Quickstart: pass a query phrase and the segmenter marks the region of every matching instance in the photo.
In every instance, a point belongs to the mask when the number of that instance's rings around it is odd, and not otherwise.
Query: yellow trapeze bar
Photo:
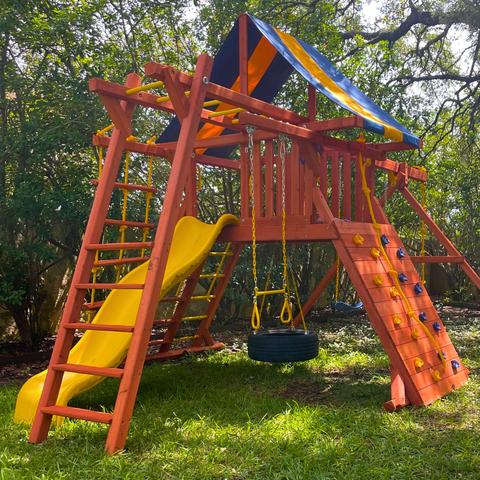
[[[260,296],[278,294],[285,294],[285,289],[280,289],[278,290],[262,291],[258,291],[256,292],[256,296]]]

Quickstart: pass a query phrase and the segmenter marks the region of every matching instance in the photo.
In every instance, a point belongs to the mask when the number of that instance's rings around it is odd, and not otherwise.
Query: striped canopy
[[[345,109],[354,114],[363,117],[365,129],[384,136],[390,139],[418,147],[419,139],[382,109],[355,86],[315,48],[296,38],[277,29],[254,17],[248,16],[252,20],[248,24],[248,93],[253,97],[270,103],[291,74],[294,68],[300,74],[320,92]],[[215,58],[210,81],[236,91],[240,91],[239,62],[239,24],[238,19]],[[201,123],[197,138],[209,138],[236,132],[220,126]],[[178,140],[180,125],[176,117],[156,142],[160,143]],[[224,158],[231,154],[233,146],[206,149],[206,154]],[[216,111],[221,111],[233,107],[225,103],[208,109]]]

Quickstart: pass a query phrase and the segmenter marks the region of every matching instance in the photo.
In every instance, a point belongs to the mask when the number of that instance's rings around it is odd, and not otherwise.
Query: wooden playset
[[[32,389],[28,381],[19,397],[16,418],[34,422],[29,441],[39,443],[46,439],[52,420],[67,416],[110,425],[105,450],[113,454],[124,446],[145,361],[174,359],[183,353],[223,347],[212,339],[208,328],[245,244],[282,242],[291,243],[333,242],[338,258],[292,322],[297,327],[343,264],[391,361],[391,399],[384,404],[389,412],[407,405],[425,406],[468,382],[468,371],[460,360],[413,264],[418,263],[457,263],[480,289],[480,278],[409,191],[409,182],[427,182],[426,171],[387,159],[389,152],[420,148],[420,141],[348,82],[316,49],[245,14],[241,16],[225,43],[229,57],[222,48],[214,61],[207,55],[199,56],[193,76],[154,62],[145,65],[145,76],[155,81],[142,87],[139,75],[129,74],[125,86],[92,78],[89,89],[99,95],[114,125],[110,138],[102,132],[92,138],[95,146],[107,149],[83,243],[49,369],[36,381],[36,398],[27,396]],[[197,219],[197,165],[240,171],[241,219],[225,215],[216,226],[203,225]],[[425,256],[409,256],[396,231],[384,214],[383,203],[398,191],[447,250],[449,256]],[[166,191],[158,193],[151,185],[151,167],[147,186],[128,184],[128,165],[123,184],[119,178],[124,151],[168,160],[172,166]],[[158,226],[148,222],[148,200],[145,222],[127,221],[124,208],[122,219],[107,218],[112,193],[115,188],[123,189],[125,206],[128,192],[135,190],[164,197]],[[94,386],[107,376],[121,379],[113,413],[98,412],[68,407],[68,399]],[[176,114],[176,120],[158,140],[143,143],[132,138],[132,115],[137,106]],[[269,103],[294,68],[309,81],[307,117]],[[88,351],[106,349],[105,342],[121,344],[111,359],[102,363],[70,356],[75,330],[86,330]],[[353,116],[317,121],[316,98],[317,89],[352,112]],[[211,288],[203,298],[210,300],[205,314],[193,318],[184,315],[201,276],[212,278]],[[395,141],[375,143],[334,138],[329,132],[361,128],[378,133]],[[119,282],[110,284],[96,282],[98,268],[117,267]],[[100,243],[105,224],[120,227],[120,243]],[[177,303],[172,319],[155,319],[158,301]],[[197,333],[190,338],[177,336],[181,322],[198,321]],[[84,303],[88,290],[111,289],[106,301]],[[125,228],[143,230],[142,242],[125,242]],[[215,274],[201,274],[208,257],[221,258]],[[389,173],[389,187],[383,192],[375,181],[378,169]],[[82,307],[98,312],[91,323],[79,323]],[[153,325],[167,326],[164,339],[149,339]],[[68,382],[80,377],[87,379],[60,398]],[[102,260],[98,252],[120,250],[119,259]],[[134,263],[141,265],[120,279],[122,266]],[[224,158],[240,145],[240,161]],[[215,243],[229,244],[226,250],[209,254]],[[173,348],[178,339],[192,342],[188,348]],[[33,405],[33,413],[21,413],[20,396],[24,405]],[[164,296],[176,284],[182,285],[173,298]],[[164,88],[168,96],[156,95],[149,90]],[[142,255],[127,257],[124,252],[138,250]],[[146,354],[149,347],[156,347],[158,352]],[[155,228],[155,239],[147,239]]]

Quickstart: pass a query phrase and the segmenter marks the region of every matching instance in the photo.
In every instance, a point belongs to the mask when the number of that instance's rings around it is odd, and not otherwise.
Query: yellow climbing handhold
[[[419,357],[415,357],[414,360],[414,366],[417,368],[419,368],[423,366],[424,365],[424,361],[420,358]]]
[[[414,340],[417,340],[419,338],[420,334],[417,328],[416,328],[411,331],[411,335]]]
[[[360,234],[356,234],[353,238],[353,242],[358,246],[363,245],[364,241],[364,239]]]
[[[407,314],[408,317],[410,318],[415,316],[415,312],[412,310],[413,311],[408,311]]]
[[[379,286],[383,285],[384,281],[383,277],[380,275],[378,274],[373,277],[373,281],[375,285]]]
[[[440,374],[438,370],[434,370],[436,371],[431,372],[432,377],[435,382],[436,380],[436,382],[441,380],[441,378]]]
[[[375,247],[371,249],[370,253],[373,258],[376,259],[380,257],[380,251],[376,248]]]
[[[400,296],[400,294],[396,287],[391,287],[389,291],[392,298],[396,298],[396,297]]]
[[[393,318],[393,320],[394,324],[398,325],[402,323],[403,322],[402,318],[398,315],[394,315]]]

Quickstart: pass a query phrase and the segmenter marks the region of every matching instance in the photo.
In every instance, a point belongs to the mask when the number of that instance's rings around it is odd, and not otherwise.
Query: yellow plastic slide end
[[[239,221],[234,215],[223,215],[215,225],[208,225],[192,217],[183,217],[176,225],[165,273],[160,298],[175,285],[195,271],[195,270],[209,254],[221,230],[227,225],[238,225]],[[90,330],[86,332],[69,354],[68,363],[100,367],[115,368],[121,364],[128,351],[132,334],[128,333],[97,331]],[[91,323],[134,326],[142,294],[142,290],[113,290],[109,295]],[[14,421],[32,424],[35,416],[45,380],[47,369],[31,378],[24,384],[17,398]],[[75,397],[89,390],[103,381],[104,377],[86,375],[66,372],[64,375],[56,405],[66,406],[71,398]],[[150,262],[146,262],[124,276],[119,283],[144,284]],[[62,417],[53,418],[58,426],[64,421]]]

